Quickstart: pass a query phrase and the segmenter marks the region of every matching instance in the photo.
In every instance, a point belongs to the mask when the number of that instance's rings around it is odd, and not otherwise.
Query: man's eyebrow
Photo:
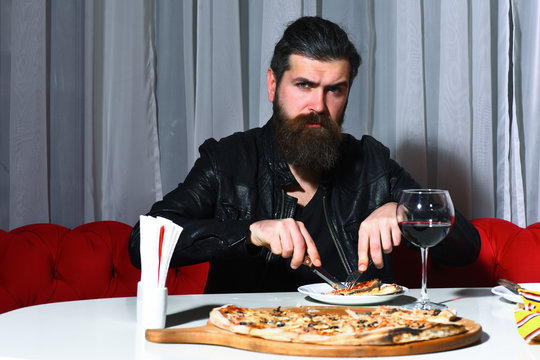
[[[318,83],[303,77],[297,77],[293,79],[293,82],[298,83],[306,83],[310,85],[318,85]]]
[[[297,77],[293,79],[293,82],[298,83],[305,83],[311,86],[317,86],[320,84],[319,83],[308,79],[303,77]],[[327,85],[326,87],[339,87],[344,86],[348,87],[349,85],[349,81],[345,80],[340,82],[332,84]]]
[[[349,81],[345,80],[334,84],[327,85],[329,86],[326,87],[341,87],[343,86],[348,87],[349,85]]]

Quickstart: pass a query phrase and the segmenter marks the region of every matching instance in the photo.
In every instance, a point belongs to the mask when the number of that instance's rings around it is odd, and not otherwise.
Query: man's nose
[[[313,112],[320,113],[325,112],[326,110],[326,103],[325,94],[323,90],[321,89],[314,89],[311,94],[311,96],[309,110]]]

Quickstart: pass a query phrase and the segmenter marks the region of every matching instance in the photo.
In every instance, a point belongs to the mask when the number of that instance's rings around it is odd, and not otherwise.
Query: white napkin
[[[140,241],[141,263],[141,282],[144,287],[149,287],[164,288],[171,257],[179,237],[183,229],[182,227],[165,218],[140,215]]]

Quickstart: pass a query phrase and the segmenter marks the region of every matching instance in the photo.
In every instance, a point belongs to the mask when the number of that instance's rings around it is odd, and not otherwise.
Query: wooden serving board
[[[457,322],[466,325],[467,332],[449,337],[398,345],[365,346],[349,345],[326,345],[303,343],[284,342],[264,339],[247,335],[237,334],[219,328],[210,323],[203,326],[190,328],[148,329],[145,336],[148,341],[159,343],[181,343],[218,345],[259,352],[290,355],[330,357],[357,357],[405,355],[438,352],[464,347],[475,343],[480,339],[482,331],[481,325],[471,320],[462,318]],[[309,308],[319,308],[332,313],[338,313],[343,312],[344,307],[318,306],[310,306]],[[372,310],[374,308],[362,308],[350,307],[353,311],[364,312]],[[286,311],[292,308],[281,307]]]

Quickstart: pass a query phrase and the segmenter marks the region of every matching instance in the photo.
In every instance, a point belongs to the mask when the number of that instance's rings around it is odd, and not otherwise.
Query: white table
[[[136,324],[136,297],[131,297],[46,304],[19,309],[0,315],[0,359],[161,359],[283,359],[319,359],[312,357],[300,357],[258,353],[219,346],[187,344],[162,344],[147,342]],[[435,301],[442,302],[457,310],[460,316],[471,319],[481,324],[483,328],[481,343],[466,348],[438,353],[410,356],[388,357],[392,359],[506,359],[523,359],[540,360],[540,345],[528,345],[518,334],[513,316],[514,304],[491,294],[489,287],[465,289],[429,289],[430,298]],[[270,307],[320,304],[312,301],[299,293],[268,293],[258,294],[194,295],[168,296],[167,327],[191,327],[205,325],[210,308],[228,303],[252,307]],[[395,299],[391,304],[398,305],[410,302],[419,295],[419,289],[412,289],[409,294]]]

